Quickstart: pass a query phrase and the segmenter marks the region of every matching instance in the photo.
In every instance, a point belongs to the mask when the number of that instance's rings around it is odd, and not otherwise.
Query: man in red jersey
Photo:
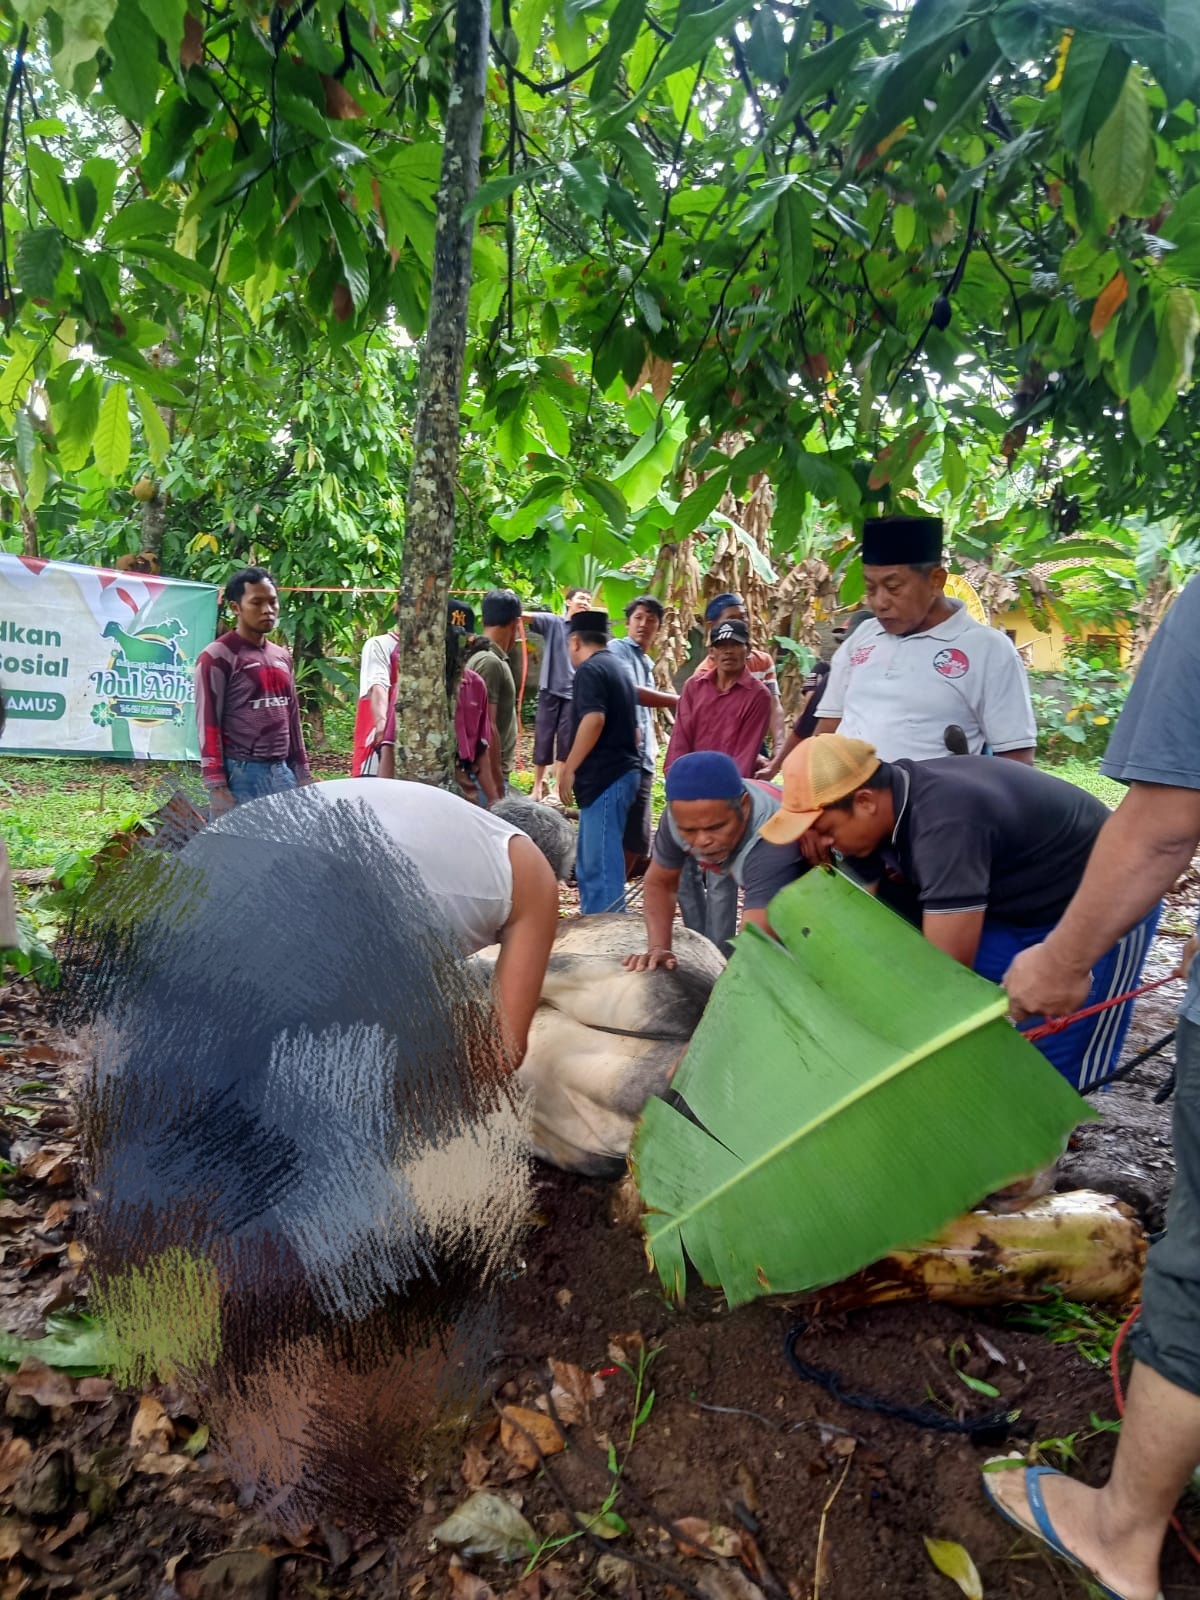
[[[255,566],[237,572],[226,585],[225,598],[237,619],[235,628],[219,637],[198,656],[195,672],[195,698],[203,780],[209,790],[214,816],[251,799],[312,783],[304,742],[290,652],[268,640],[279,619],[278,593],[269,572]]]

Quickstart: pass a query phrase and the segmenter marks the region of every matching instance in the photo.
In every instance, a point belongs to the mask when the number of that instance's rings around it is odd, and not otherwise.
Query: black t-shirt
[[[931,761],[893,761],[893,797],[898,820],[891,843],[868,862],[850,863],[858,876],[871,880],[884,871],[896,872],[917,891],[923,913],[985,910],[989,919],[1027,928],[1056,924],[1077,890],[1096,838],[1110,811],[1101,801],[1080,788],[1015,761],[989,756],[951,756]]]
[[[603,649],[596,652],[576,670],[573,686],[573,700],[576,725],[588,714],[599,712],[606,718],[599,740],[577,769],[575,783],[576,796],[581,807],[591,805],[615,782],[627,772],[640,770],[641,763],[637,740],[637,702],[632,678],[619,657]]]

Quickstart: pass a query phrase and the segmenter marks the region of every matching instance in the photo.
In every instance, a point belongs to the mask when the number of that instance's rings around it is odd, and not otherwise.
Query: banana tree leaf
[[[1004,991],[939,952],[915,929],[840,873],[813,871],[778,895],[768,910],[779,944],[751,926],[742,933],[672,1084],[696,1120],[656,1097],[648,1102],[632,1142],[631,1163],[648,1214],[644,1220],[648,1252],[668,1292],[683,1298],[687,1254],[706,1283],[723,1288],[731,1306],[765,1293],[796,1292],[839,1281],[897,1248],[916,1246],[990,1192],[1057,1157],[1071,1128],[1096,1114],[1007,1020]]]

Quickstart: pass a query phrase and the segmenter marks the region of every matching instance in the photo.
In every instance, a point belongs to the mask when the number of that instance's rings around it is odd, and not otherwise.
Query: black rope
[[[1108,1075],[1081,1091],[1082,1095],[1090,1095],[1111,1084],[1123,1080],[1137,1068],[1156,1055],[1173,1042],[1177,1031],[1173,1028],[1152,1044],[1139,1052],[1128,1061]],[[1154,1096],[1155,1103],[1161,1104],[1169,1095],[1174,1083],[1173,1072],[1167,1083]]]
[[[980,1417],[957,1420],[931,1407],[911,1407],[874,1396],[853,1393],[846,1390],[839,1375],[831,1370],[802,1361],[793,1347],[808,1325],[803,1319],[793,1325],[785,1336],[785,1353],[796,1375],[803,1381],[817,1384],[833,1399],[842,1405],[907,1422],[915,1426],[942,1433],[964,1435],[983,1443],[1000,1443],[1012,1434],[1021,1412],[1010,1409],[1000,1410]]]

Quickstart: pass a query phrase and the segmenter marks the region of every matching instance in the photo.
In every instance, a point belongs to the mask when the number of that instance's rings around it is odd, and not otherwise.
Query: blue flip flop
[[[993,1493],[989,1483],[992,1472],[983,1472],[983,1490],[992,1507],[1006,1520],[1025,1535],[1041,1539],[1051,1552],[1079,1572],[1108,1600],[1127,1600],[1127,1598],[1105,1584],[1062,1544],[1051,1522],[1045,1505],[1041,1487],[1041,1478],[1064,1475],[1042,1464],[1024,1467],[1024,1482],[1027,1498],[1036,1526],[1031,1528],[1005,1507]],[[1001,1461],[1018,1461],[1019,1457],[994,1457],[987,1465]]]

